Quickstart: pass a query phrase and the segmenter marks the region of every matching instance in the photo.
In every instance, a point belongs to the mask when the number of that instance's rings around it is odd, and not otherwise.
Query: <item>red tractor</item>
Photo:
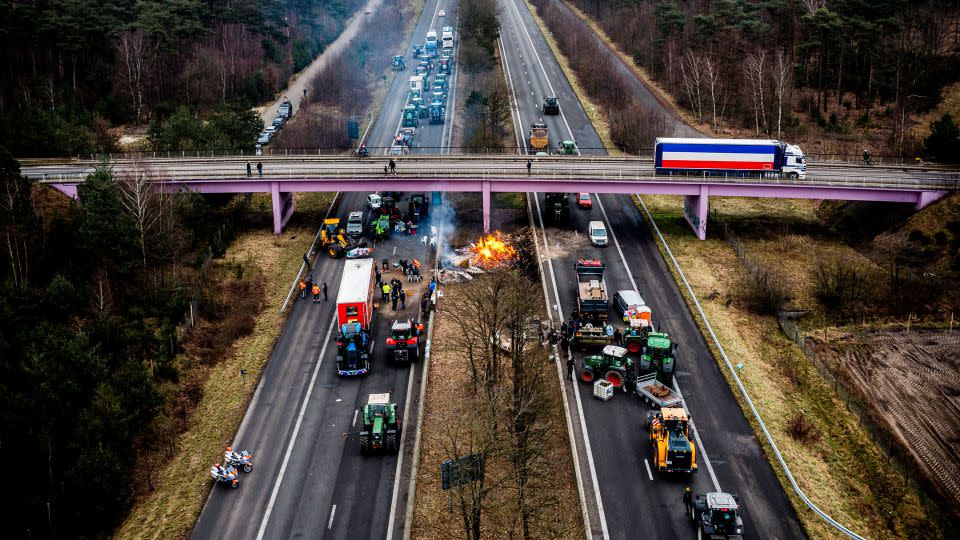
[[[391,327],[391,337],[387,338],[386,343],[386,350],[387,358],[395,362],[413,362],[419,360],[421,352],[420,333],[421,335],[422,325],[416,325],[408,319],[401,321],[394,321]]]

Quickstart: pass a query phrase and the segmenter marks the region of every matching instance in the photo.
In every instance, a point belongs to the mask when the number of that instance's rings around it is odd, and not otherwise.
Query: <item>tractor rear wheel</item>
[[[614,388],[621,388],[625,381],[625,377],[623,372],[616,370],[610,370],[605,374],[605,379],[612,384]]]
[[[631,353],[639,353],[642,347],[639,341],[629,341],[626,346],[627,350]]]
[[[363,431],[360,435],[360,446],[362,455],[368,455],[370,451],[370,443],[369,432]]]
[[[588,383],[592,383],[596,377],[596,374],[592,368],[588,366],[584,366],[580,371],[579,376],[582,381]]]

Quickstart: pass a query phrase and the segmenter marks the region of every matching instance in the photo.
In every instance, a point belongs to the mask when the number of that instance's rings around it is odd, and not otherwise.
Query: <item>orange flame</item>
[[[485,268],[493,268],[509,262],[517,257],[517,253],[515,249],[505,242],[500,231],[496,231],[492,234],[488,234],[478,240],[475,244],[471,245],[470,250],[474,255],[471,262],[475,265]]]

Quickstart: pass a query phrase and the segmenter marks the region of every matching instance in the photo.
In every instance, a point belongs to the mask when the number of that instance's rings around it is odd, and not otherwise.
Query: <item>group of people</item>
[[[259,177],[263,177],[263,165],[261,161],[258,161],[256,164],[257,171]],[[252,166],[250,161],[246,161],[246,173],[247,177],[252,177]]]
[[[397,278],[393,278],[389,283],[383,282],[379,279],[377,280],[381,291],[381,301],[385,302],[389,299],[392,304],[392,309],[396,312],[398,300],[400,302],[401,310],[405,309],[405,302],[407,294],[403,289],[403,285],[401,280]],[[377,273],[378,278],[380,277],[380,273]]]
[[[306,279],[301,279],[299,283],[301,298],[305,299],[307,294],[312,294],[314,303],[320,303],[320,295],[322,292],[324,301],[328,300],[328,288],[326,282],[315,282],[311,273]]]

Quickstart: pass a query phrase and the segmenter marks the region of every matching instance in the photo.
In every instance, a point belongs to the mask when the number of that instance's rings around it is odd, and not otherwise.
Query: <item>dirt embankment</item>
[[[954,508],[960,508],[960,332],[913,331],[909,332],[878,332],[860,336],[850,334],[826,342],[813,337],[807,337],[808,344],[812,344],[817,355],[825,355],[841,377],[860,395],[861,400],[887,429],[889,434],[912,456],[916,467],[926,475],[929,482],[938,487]]]

